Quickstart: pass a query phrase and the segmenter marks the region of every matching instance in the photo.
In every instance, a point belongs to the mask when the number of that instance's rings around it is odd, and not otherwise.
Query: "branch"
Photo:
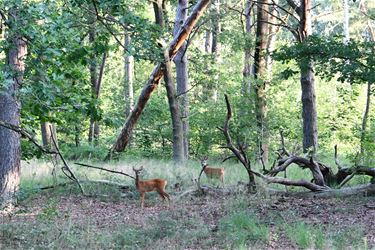
[[[58,152],[47,149],[43,146],[41,145],[35,140],[33,135],[31,135],[31,133],[22,128],[3,121],[0,121],[0,126],[7,128],[16,132],[20,134],[24,137],[25,137],[30,141],[38,148],[43,152],[47,154],[58,154],[56,153]]]
[[[51,135],[52,141],[57,152],[64,165],[62,168],[63,173],[70,179],[76,182],[82,194],[85,195],[85,193],[79,181],[71,170],[65,159],[62,155],[56,142],[52,128],[51,124],[49,127]],[[65,170],[68,172],[67,174],[65,171]]]
[[[74,163],[74,164],[90,168],[97,169],[113,173],[124,175],[135,180],[135,178],[134,177],[120,171],[117,171],[103,168],[90,165],[82,163]]]

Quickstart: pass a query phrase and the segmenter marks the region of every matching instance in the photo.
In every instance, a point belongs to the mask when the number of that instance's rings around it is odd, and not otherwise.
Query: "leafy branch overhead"
[[[352,40],[345,44],[342,41],[342,37],[328,37],[310,36],[305,43],[300,43],[289,46],[284,46],[279,49],[272,55],[274,59],[285,64],[294,61],[301,65],[305,65],[308,60],[314,60],[315,72],[319,75],[329,80],[336,77],[340,82],[360,83],[375,82],[375,76],[373,73],[375,70],[375,47],[373,42]],[[298,72],[287,66],[287,69],[282,72],[285,77],[289,77]]]

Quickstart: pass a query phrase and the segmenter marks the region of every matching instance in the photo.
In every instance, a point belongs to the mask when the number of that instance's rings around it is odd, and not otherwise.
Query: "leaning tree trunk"
[[[8,25],[9,25],[8,38],[9,48],[7,52],[7,66],[4,70],[8,71],[4,74],[9,76],[9,83],[0,86],[0,120],[19,127],[20,121],[20,116],[21,104],[17,92],[23,80],[23,73],[25,69],[24,58],[27,53],[27,46],[24,39],[20,37],[18,28],[21,17],[19,13],[20,9],[17,7],[13,7],[9,10]],[[20,176],[20,159],[21,155],[20,134],[11,130],[10,130],[0,126],[0,209],[5,207],[12,206],[16,201],[15,195],[19,188]]]
[[[255,85],[256,103],[256,111],[258,134],[258,143],[261,153],[262,160],[266,163],[268,162],[268,131],[266,123],[267,114],[266,99],[267,68],[266,63],[267,57],[266,53],[268,45],[268,15],[267,11],[268,7],[268,0],[261,0],[257,2],[257,20],[256,41],[256,45],[254,58],[255,70],[254,74],[256,81]]]
[[[158,85],[163,75],[164,70],[161,63],[160,63],[155,66],[152,72],[149,79],[143,88],[135,106],[134,109],[130,115],[126,120],[125,124],[119,136],[106,157],[107,160],[111,158],[113,152],[122,152],[126,147],[129,141],[130,136],[144,108],[151,96],[151,95]],[[170,57],[172,60],[176,54],[183,44],[197,22],[201,16],[202,16],[210,1],[208,0],[202,0],[197,3],[189,17],[182,26],[180,30],[177,35],[175,35],[173,40],[167,49]]]
[[[343,24],[344,38],[344,43],[346,44],[348,43],[350,38],[349,27],[349,7],[348,0],[342,0],[344,15]]]
[[[179,97],[178,101],[179,105],[179,118],[182,122],[183,136],[183,160],[187,160],[189,156],[189,118],[188,120],[189,112],[189,108],[188,87],[189,83],[188,76],[188,61],[186,47],[187,45],[185,41],[175,56],[174,61],[176,68],[177,97],[178,95]],[[189,0],[179,0],[178,7],[176,13],[176,17],[174,31],[174,36],[176,36],[187,17],[188,4]]]

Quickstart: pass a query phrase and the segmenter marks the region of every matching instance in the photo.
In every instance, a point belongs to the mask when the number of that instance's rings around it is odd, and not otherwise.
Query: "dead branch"
[[[38,148],[43,152],[47,154],[57,154],[57,152],[55,151],[50,150],[44,147],[37,142],[32,134],[24,129],[18,126],[13,125],[9,123],[2,121],[0,121],[0,126],[7,128],[16,132],[20,134],[24,137],[25,137],[30,141]]]
[[[127,174],[120,171],[117,171],[104,168],[94,166],[82,163],[74,163],[74,164],[90,168],[97,169],[113,173],[124,175],[130,178],[135,179],[133,176]]]
[[[53,133],[52,126],[50,125],[49,127],[51,134],[52,141],[57,152],[64,165],[61,169],[62,171],[66,176],[77,184],[82,194],[85,195],[84,189],[83,188],[80,183],[78,179],[75,175],[71,170],[65,159],[62,155],[60,151]]]
[[[226,120],[225,120],[223,128],[221,130],[223,133],[226,139],[226,146],[237,158],[240,161],[247,171],[249,178],[249,187],[251,191],[254,191],[256,186],[255,183],[255,178],[253,173],[252,172],[251,168],[251,164],[244,150],[243,149],[239,149],[233,144],[232,139],[229,132],[229,123],[232,116],[232,111],[229,100],[228,96],[226,94],[224,95],[227,109],[227,113]]]

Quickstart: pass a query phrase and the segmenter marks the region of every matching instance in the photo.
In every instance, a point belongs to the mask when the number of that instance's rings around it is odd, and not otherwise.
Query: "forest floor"
[[[244,192],[223,195],[220,191],[204,196],[199,196],[194,192],[179,198],[177,193],[173,194],[170,205],[161,202],[157,195],[146,194],[146,207],[141,210],[138,194],[124,198],[102,198],[84,197],[74,191],[69,192],[65,189],[39,192],[23,200],[12,215],[2,215],[0,222],[0,249],[68,249],[72,248],[87,249],[238,249],[338,249],[348,248],[370,249],[375,247],[375,197],[333,198],[328,199],[310,198],[300,198],[285,196],[250,195]]]

